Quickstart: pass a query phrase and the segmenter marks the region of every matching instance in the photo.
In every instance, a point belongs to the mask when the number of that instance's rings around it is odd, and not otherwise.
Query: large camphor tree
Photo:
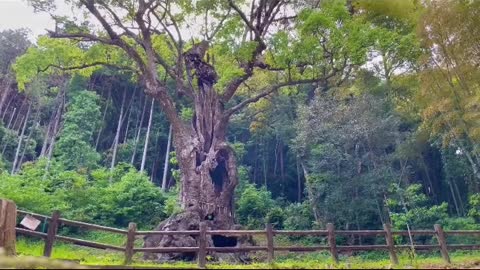
[[[343,84],[354,70],[365,62],[370,38],[371,27],[352,14],[351,6],[341,1],[259,0],[246,1],[224,0],[173,1],[169,0],[72,0],[67,2],[79,11],[74,18],[53,16],[57,21],[57,28],[38,40],[37,46],[17,61],[17,79],[21,87],[39,71],[48,72],[77,70],[87,75],[98,67],[105,66],[123,73],[130,72],[133,78],[143,85],[145,92],[158,102],[172,125],[174,145],[181,175],[180,201],[183,212],[172,216],[158,226],[158,230],[197,229],[200,221],[207,221],[209,229],[230,229],[234,227],[233,198],[237,181],[237,166],[234,154],[226,139],[227,127],[232,116],[247,106],[284,88],[305,86],[311,89],[326,89]],[[189,246],[196,243],[191,236],[179,237],[166,236],[146,239],[145,246]],[[30,0],[31,4],[39,11],[54,12],[53,1]],[[221,245],[228,241],[218,237],[210,241],[210,245]],[[187,122],[184,116],[189,109],[194,114]]]

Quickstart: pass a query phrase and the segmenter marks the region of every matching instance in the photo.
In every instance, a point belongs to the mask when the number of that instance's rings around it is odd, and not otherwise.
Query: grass
[[[321,269],[325,268],[330,269],[385,269],[396,268],[400,269],[411,268],[480,268],[480,251],[459,251],[450,253],[452,264],[448,265],[444,263],[439,253],[435,252],[417,255],[413,258],[406,253],[398,253],[400,265],[392,267],[386,252],[368,252],[360,253],[355,256],[340,256],[340,264],[334,265],[328,253],[282,253],[276,254],[276,260],[274,264],[269,264],[258,262],[246,265],[236,265],[211,262],[207,264],[207,268],[212,269]],[[106,265],[113,266],[119,266],[123,264],[124,254],[120,252],[99,250],[77,246],[60,242],[56,242],[53,249],[52,258],[62,260],[73,261],[86,266]],[[43,252],[43,242],[24,238],[19,238],[17,242],[17,251],[20,256],[41,256]],[[171,264],[158,264],[151,262],[141,260],[141,254],[135,254],[133,267],[141,267],[164,268],[170,269],[175,268],[187,268],[189,269],[198,267],[195,263],[179,262]],[[94,241],[122,245],[123,240],[119,239],[111,238],[107,235],[88,235],[82,239],[98,237]],[[260,261],[262,255],[258,252]]]

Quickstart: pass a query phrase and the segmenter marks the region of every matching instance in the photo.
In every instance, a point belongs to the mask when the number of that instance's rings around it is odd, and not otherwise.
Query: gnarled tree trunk
[[[181,173],[181,191],[180,200],[183,212],[175,215],[160,224],[156,230],[198,230],[200,222],[207,222],[208,229],[215,230],[222,230],[239,228],[234,223],[234,208],[233,201],[234,191],[237,184],[237,174],[236,161],[233,150],[228,146],[225,136],[226,127],[222,118],[222,109],[219,102],[215,99],[215,95],[204,94],[204,101],[208,101],[209,106],[199,106],[192,127],[175,132],[173,143],[175,147]],[[196,237],[192,236],[146,236],[144,247],[173,246],[182,247],[197,246]],[[210,246],[232,246],[243,245],[246,241],[231,237],[225,237],[218,235],[212,235],[208,241]],[[177,253],[173,254],[146,254],[144,258],[165,261],[177,259],[194,259],[196,255],[189,253]],[[242,254],[238,259],[243,259]]]
[[[197,58],[197,62],[189,63],[195,68],[200,90],[194,95],[195,112],[191,123],[172,124],[173,132],[173,141],[181,173],[181,189],[180,200],[183,211],[169,218],[158,226],[156,230],[198,230],[200,222],[206,222],[209,229],[214,230],[223,230],[237,228],[234,221],[234,209],[233,200],[235,187],[238,183],[236,161],[233,151],[226,141],[226,132],[228,119],[219,96],[212,86],[215,82],[215,72],[211,66]],[[145,241],[145,247],[172,246],[184,247],[196,246],[196,238],[192,236],[146,236]],[[209,246],[235,246],[243,244],[237,238],[214,235],[209,238]],[[186,259],[194,259],[194,254],[185,253],[179,254],[160,254],[154,255],[146,254],[145,258],[163,261],[181,258]]]

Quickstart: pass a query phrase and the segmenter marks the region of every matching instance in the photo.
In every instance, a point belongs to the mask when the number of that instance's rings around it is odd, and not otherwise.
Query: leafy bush
[[[120,226],[127,226],[129,222],[134,221],[140,226],[145,226],[154,225],[166,217],[164,210],[165,197],[161,190],[150,181],[146,175],[140,174],[132,169],[118,181],[105,189],[106,193],[100,200],[105,208],[105,213],[109,214],[111,219],[113,219],[113,224]]]
[[[289,205],[285,210],[285,218],[284,225],[285,229],[292,230],[307,230],[312,229],[314,223],[314,219],[311,207],[309,203],[305,202],[301,203],[294,203]]]
[[[476,220],[476,222],[479,222],[480,224],[480,193],[476,193],[476,194],[471,195],[469,199],[469,203],[471,207],[468,213],[468,216]]]
[[[434,223],[438,223],[442,224],[448,217],[448,204],[444,202],[438,205],[429,206],[429,201],[426,195],[422,191],[422,186],[418,184],[409,185],[405,190],[397,186],[393,187],[393,191],[397,194],[399,198],[392,198],[387,201],[388,206],[392,210],[391,217],[394,228],[401,230],[407,229],[407,222],[413,229],[431,229]]]
[[[19,208],[38,213],[50,215],[54,209],[61,211],[62,216],[71,219],[112,226],[126,227],[129,222],[135,222],[141,227],[149,227],[155,225],[162,219],[166,217],[165,210],[165,203],[166,197],[161,190],[149,181],[148,177],[137,172],[133,167],[119,164],[112,173],[104,169],[93,170],[90,174],[84,174],[74,171],[66,171],[62,169],[62,165],[52,160],[48,174],[45,173],[46,161],[42,159],[35,163],[26,163],[20,173],[12,176],[5,173],[0,174],[0,197],[14,200]],[[113,182],[109,183],[111,177]]]
[[[276,203],[272,198],[272,194],[263,187],[258,190],[253,184],[246,184],[237,201],[237,205],[236,214],[240,223],[250,229],[257,228],[265,228],[265,223],[269,222],[276,223],[278,226],[283,224],[283,211],[278,207],[274,207]]]
[[[469,217],[457,217],[453,218],[448,218],[442,221],[442,226],[444,230],[480,230],[480,224],[476,222],[473,218]],[[447,235],[447,242],[450,244],[480,244],[480,239],[477,237],[473,237],[470,235]]]

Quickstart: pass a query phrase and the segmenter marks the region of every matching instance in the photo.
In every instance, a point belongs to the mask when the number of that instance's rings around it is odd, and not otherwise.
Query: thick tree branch
[[[77,70],[98,66],[103,66],[119,70],[125,70],[137,73],[139,72],[135,70],[131,67],[127,66],[117,65],[105,62],[97,61],[96,62],[88,63],[80,65],[74,66],[70,66],[66,67],[58,65],[52,64],[47,65],[45,68],[41,69],[38,70],[39,73],[44,72],[50,68],[52,67],[55,68],[66,71],[73,70]]]
[[[109,45],[116,45],[110,39],[102,38],[98,36],[88,33],[61,33],[53,31],[47,29],[47,31],[48,35],[52,38],[58,38],[75,39],[80,41],[84,41],[89,42],[89,41],[98,42]]]
[[[239,86],[249,78],[252,76],[253,72],[250,70],[250,71],[243,75],[232,80],[226,87],[222,96],[221,95],[221,100],[226,103],[227,102],[231,99],[237,90]]]
[[[258,94],[241,102],[225,111],[225,117],[228,118],[235,113],[239,111],[251,103],[256,102],[265,97],[275,92],[281,88],[284,87],[288,86],[292,86],[306,84],[310,84],[315,83],[319,81],[318,79],[304,79],[306,80],[290,81],[266,87]]]

